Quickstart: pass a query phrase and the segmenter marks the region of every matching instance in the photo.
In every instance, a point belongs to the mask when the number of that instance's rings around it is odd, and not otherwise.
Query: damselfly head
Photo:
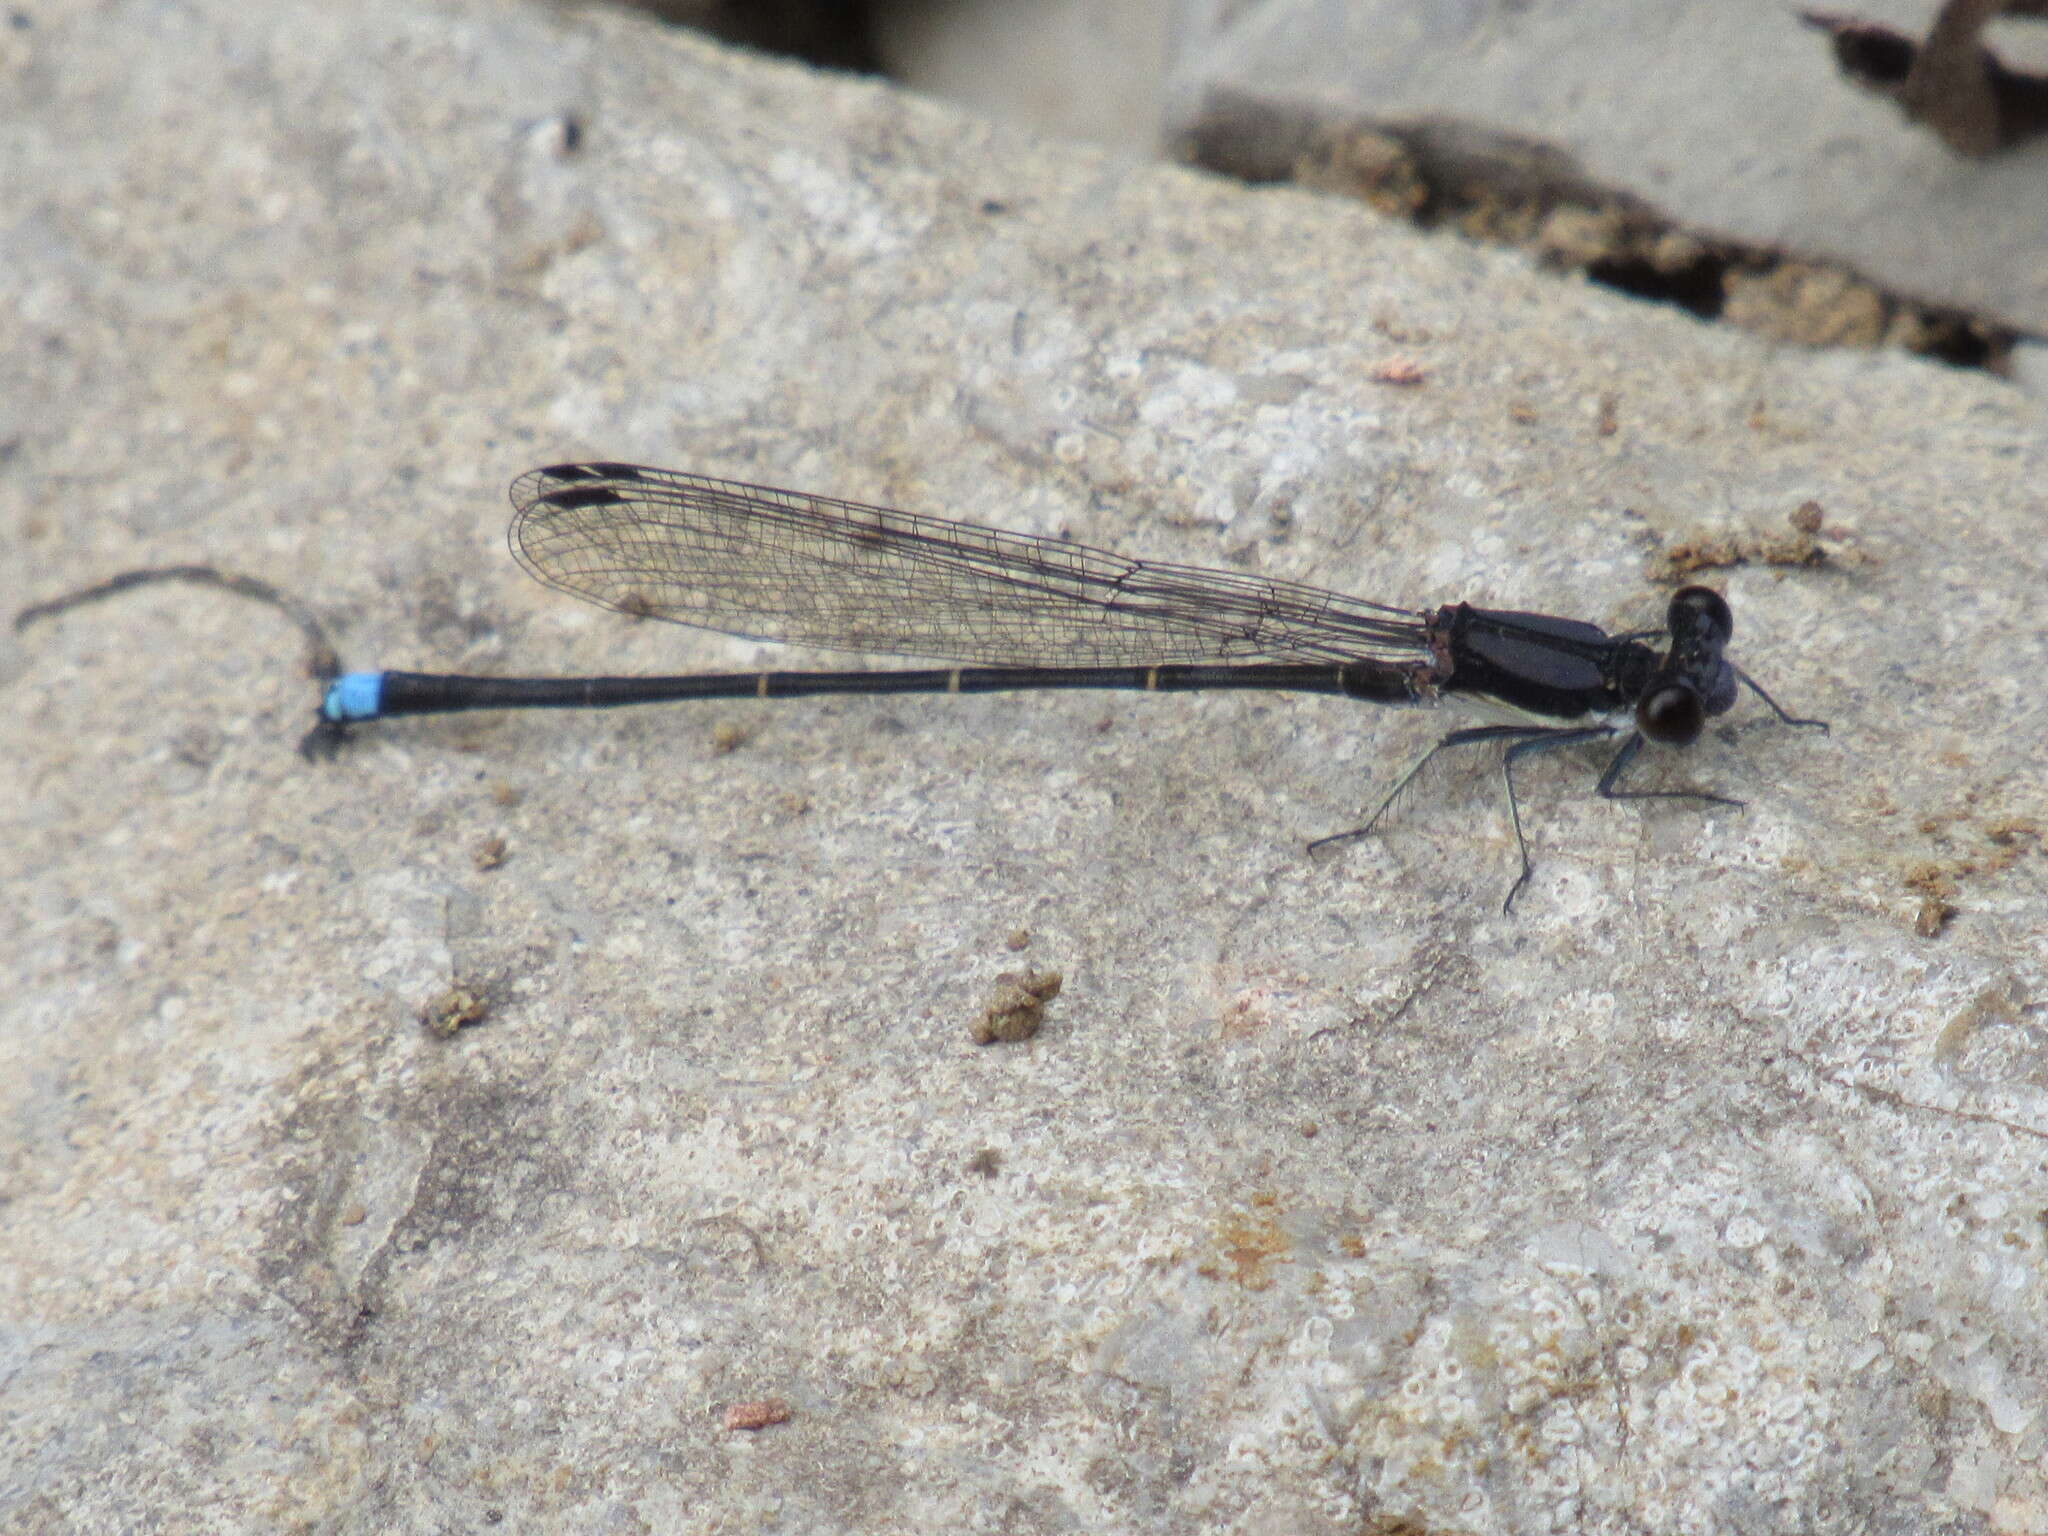
[[[1719,593],[1703,586],[1688,586],[1675,593],[1667,610],[1671,644],[1659,677],[1637,704],[1638,725],[1649,739],[1684,745],[1698,737],[1705,718],[1722,714],[1733,706],[1737,693],[1737,676],[1723,654],[1732,634],[1732,612]],[[1668,697],[1676,689],[1688,695],[1684,700]]]

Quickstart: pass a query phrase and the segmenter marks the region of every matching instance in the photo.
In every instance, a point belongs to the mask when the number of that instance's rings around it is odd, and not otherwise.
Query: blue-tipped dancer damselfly
[[[1742,802],[1700,789],[1626,790],[1619,783],[1645,742],[1687,746],[1748,687],[1786,724],[1826,729],[1824,722],[1792,716],[1724,655],[1733,627],[1728,603],[1708,587],[1686,586],[1671,597],[1664,630],[1611,635],[1590,622],[1455,603],[1418,613],[1254,574],[1129,559],[1075,543],[661,469],[613,463],[576,463],[531,470],[512,484],[511,552],[536,579],[605,608],[760,640],[826,649],[952,660],[946,669],[510,679],[391,671],[343,674],[326,688],[318,733],[331,741],[349,725],[390,716],[486,708],[595,707],[713,698],[1056,689],[1258,689],[1335,694],[1384,705],[1464,704],[1497,719],[1448,733],[1398,782],[1365,826],[1310,844],[1322,849],[1369,834],[1424,765],[1447,748],[1496,742],[1521,862],[1504,911],[1532,874],[1512,779],[1518,760],[1560,746],[1619,739],[1595,790],[1608,799],[1683,799],[1738,807]]]

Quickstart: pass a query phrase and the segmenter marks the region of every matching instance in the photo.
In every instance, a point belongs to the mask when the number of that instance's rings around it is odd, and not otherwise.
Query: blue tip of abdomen
[[[381,715],[384,677],[383,672],[359,672],[340,675],[330,683],[324,696],[320,712],[323,718],[335,725],[378,719]]]

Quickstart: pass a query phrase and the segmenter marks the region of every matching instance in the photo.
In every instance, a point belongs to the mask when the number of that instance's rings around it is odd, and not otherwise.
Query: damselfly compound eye
[[[1732,635],[1732,613],[1724,598],[1714,590],[1701,586],[1688,586],[1674,594],[1668,609],[1667,626],[1675,641],[1703,642],[1717,648],[1725,645]]]
[[[1704,725],[1705,711],[1700,695],[1692,688],[1676,684],[1668,684],[1651,689],[1643,695],[1636,707],[1637,726],[1644,737],[1663,744],[1681,746],[1690,744],[1700,735]]]

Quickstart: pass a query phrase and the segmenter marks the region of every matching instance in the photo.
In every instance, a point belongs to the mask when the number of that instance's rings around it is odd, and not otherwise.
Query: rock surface
[[[292,754],[316,693],[280,614],[215,590],[155,584],[33,624],[0,651],[0,1382],[0,1523],[12,1530],[586,1530],[1902,1532],[2048,1527],[2043,851],[2042,414],[1992,381],[1891,357],[1778,352],[1324,198],[1243,187],[995,131],[880,88],[721,51],[635,19],[487,4],[42,5],[6,35],[0,249],[0,578],[10,610],[133,567],[212,562],[311,602],[350,664],[522,673],[750,668],[763,648],[599,613],[532,585],[502,553],[503,484],[531,465],[584,455],[673,464],[1425,604],[1460,599],[1654,625],[1675,549],[1765,550],[1816,502],[1829,564],[1725,569],[1742,664],[1833,736],[1787,731],[1751,700],[1643,778],[1746,795],[1745,814],[1594,800],[1595,760],[1558,755],[1522,778],[1537,877],[1503,920],[1513,849],[1488,777],[1450,774],[1392,834],[1315,863],[1303,843],[1351,824],[1442,721],[1323,698],[1089,695],[842,700],[426,720],[365,729],[333,764]],[[1037,1038],[981,1050],[968,1031],[1001,971],[1063,973]]]

